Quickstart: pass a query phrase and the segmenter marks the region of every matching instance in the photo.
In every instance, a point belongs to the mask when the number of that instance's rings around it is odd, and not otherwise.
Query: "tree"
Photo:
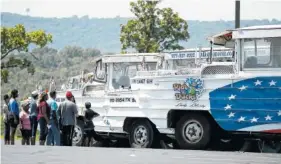
[[[43,30],[39,30],[28,32],[26,31],[24,26],[20,24],[19,24],[14,27],[1,27],[1,59],[2,63],[1,68],[1,77],[3,81],[7,83],[8,79],[9,72],[8,69],[11,68],[15,67],[19,67],[22,69],[27,68],[28,72],[32,74],[33,74],[35,70],[34,67],[30,61],[26,59],[19,59],[12,57],[11,57],[7,60],[5,60],[8,55],[12,53],[11,52],[15,51],[22,52],[28,52],[29,48],[29,46],[33,44],[41,48],[52,41],[52,35],[48,34],[46,34]],[[30,54],[35,57],[32,53],[28,53]]]
[[[182,45],[178,45],[180,40],[187,41],[189,37],[188,28],[187,22],[183,19],[179,17],[178,13],[174,13],[171,8],[166,8],[160,9],[156,7],[161,1],[153,1],[139,0],[136,2],[130,2],[131,9],[131,13],[132,11],[136,17],[136,19],[129,20],[126,25],[121,25],[121,30],[120,39],[122,46],[122,50],[124,53],[127,49],[132,48],[141,53],[148,52],[160,52],[164,50],[170,50],[183,49]]]

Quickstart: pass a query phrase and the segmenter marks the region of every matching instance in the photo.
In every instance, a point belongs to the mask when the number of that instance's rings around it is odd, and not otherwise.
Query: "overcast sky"
[[[81,16],[88,15],[91,17],[95,17],[104,18],[120,16],[121,17],[131,17],[133,16],[129,8],[129,2],[133,0],[1,0],[1,11],[22,14],[26,14],[26,8],[30,9],[28,15],[32,16],[49,17],[69,17],[74,15]],[[171,7],[174,11],[178,12],[180,16],[188,20],[234,20],[234,14],[235,0],[164,0],[159,7]],[[281,20],[281,0],[241,0],[241,19],[271,19],[275,18]]]

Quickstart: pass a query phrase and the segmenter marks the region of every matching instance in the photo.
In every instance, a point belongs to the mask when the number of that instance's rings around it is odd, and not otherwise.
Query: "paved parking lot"
[[[202,151],[182,150],[172,150],[150,149],[108,148],[82,147],[65,147],[43,146],[20,146],[22,145],[7,146],[1,145],[1,160],[2,164],[94,164],[92,163],[101,164],[172,164],[170,163],[178,164],[281,164],[281,154],[269,154],[251,153],[229,152]]]

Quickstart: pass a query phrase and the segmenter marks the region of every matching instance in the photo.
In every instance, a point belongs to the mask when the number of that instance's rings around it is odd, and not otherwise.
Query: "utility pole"
[[[240,28],[240,0],[236,0],[235,3],[235,28]]]

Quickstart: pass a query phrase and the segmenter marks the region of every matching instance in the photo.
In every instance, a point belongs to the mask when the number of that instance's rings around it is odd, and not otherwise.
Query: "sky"
[[[110,18],[118,16],[123,17],[133,17],[133,15],[130,11],[129,4],[130,1],[137,1],[135,0],[1,0],[1,11],[33,16],[48,17],[69,17],[76,15],[79,17],[87,15],[90,17],[103,18]],[[158,6],[163,7],[171,7],[176,12],[178,12],[181,17],[187,20],[199,20],[203,21],[224,20],[234,20],[235,6],[235,0],[165,0]],[[281,0],[241,0],[241,19],[276,19],[281,20]],[[31,9],[27,14],[26,10],[27,8]]]

